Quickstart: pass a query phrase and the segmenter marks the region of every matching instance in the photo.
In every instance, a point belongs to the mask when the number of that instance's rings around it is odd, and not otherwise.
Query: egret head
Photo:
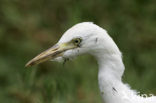
[[[91,55],[97,56],[102,53],[104,54],[119,53],[120,53],[116,45],[113,41],[109,36],[105,30],[98,26],[90,22],[82,22],[84,23],[80,23],[72,27],[68,30],[67,30],[56,44],[47,50],[43,52],[34,58],[26,64],[26,66],[30,66],[41,63],[48,60],[54,60],[58,61],[72,58],[78,55],[86,53],[93,54]]]

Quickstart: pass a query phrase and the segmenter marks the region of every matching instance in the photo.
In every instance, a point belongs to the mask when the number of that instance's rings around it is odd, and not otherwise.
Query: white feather
[[[82,39],[81,47],[77,49],[69,50],[64,53],[64,57],[68,58],[82,54],[87,53],[88,53],[94,56],[97,60],[99,67],[98,78],[99,82],[99,86],[103,100],[104,103],[156,103],[156,97],[154,97],[144,98],[138,95],[136,91],[130,89],[130,87],[122,82],[122,77],[125,68],[122,59],[122,55],[116,44],[104,29],[90,22],[85,22],[77,24],[68,30],[67,30],[61,38],[58,43],[68,42],[74,38],[76,38],[81,37]]]

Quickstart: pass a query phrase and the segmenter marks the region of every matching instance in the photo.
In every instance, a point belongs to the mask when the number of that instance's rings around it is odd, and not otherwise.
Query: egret
[[[99,69],[98,74],[98,79],[99,87],[103,102],[106,103],[156,103],[156,98],[155,96],[147,97],[143,97],[139,95],[136,91],[132,90],[131,89],[128,85],[122,82],[122,76],[124,72],[125,68],[122,59],[122,55],[119,49],[111,37],[108,35],[107,31],[102,28],[91,22],[84,22],[75,25],[66,31],[56,45],[53,46],[47,50],[38,55],[27,63],[26,66],[30,66],[38,64],[47,61],[47,60],[64,61],[82,54],[86,54],[87,53],[95,57],[96,61],[97,59]]]

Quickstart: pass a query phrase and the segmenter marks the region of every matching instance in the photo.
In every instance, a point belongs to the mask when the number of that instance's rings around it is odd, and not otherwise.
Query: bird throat
[[[123,64],[121,56],[116,54],[116,55],[115,54],[107,56],[108,55],[106,55],[98,57],[97,59],[99,67],[98,78],[99,86],[102,98],[103,98],[104,103],[114,103],[114,100],[119,101],[115,103],[120,103],[121,100],[122,102],[122,98],[118,95],[120,95],[122,91],[119,91],[122,89],[120,89],[124,84],[122,82],[122,77],[124,70],[124,64]]]

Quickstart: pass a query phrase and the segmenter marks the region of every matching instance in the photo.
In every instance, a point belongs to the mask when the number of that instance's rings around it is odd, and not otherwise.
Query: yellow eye
[[[81,43],[82,39],[80,38],[75,38],[77,39],[73,39],[73,43],[78,46],[81,46],[79,44]]]

